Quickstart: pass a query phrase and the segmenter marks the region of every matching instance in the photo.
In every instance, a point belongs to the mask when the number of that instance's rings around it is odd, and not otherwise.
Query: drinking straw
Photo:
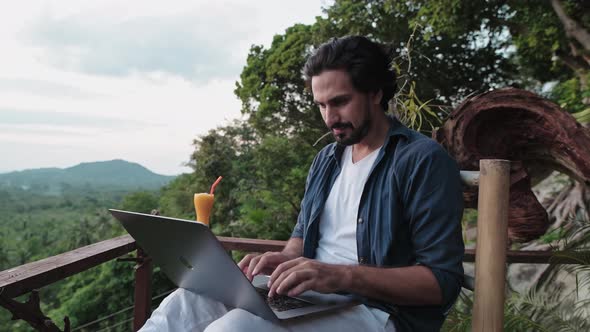
[[[219,176],[216,180],[212,185],[210,190],[210,194],[213,195],[214,193],[214,191],[216,187],[222,179],[222,176]]]

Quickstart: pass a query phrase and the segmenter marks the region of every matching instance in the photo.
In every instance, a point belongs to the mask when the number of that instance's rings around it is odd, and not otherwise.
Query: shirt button
[[[358,218],[357,222],[360,224],[362,224],[364,222],[363,218]]]

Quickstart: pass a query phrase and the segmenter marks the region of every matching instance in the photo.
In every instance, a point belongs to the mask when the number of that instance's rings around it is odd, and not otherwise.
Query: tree
[[[420,24],[421,7],[426,5],[428,1],[362,1],[340,0],[324,10],[326,17],[317,17],[315,23],[310,26],[298,24],[287,29],[284,34],[275,36],[269,50],[257,45],[251,48],[246,66],[237,85],[236,94],[243,102],[242,112],[250,116],[249,121],[258,133],[263,135],[271,133],[278,135],[301,135],[313,143],[326,131],[318,111],[312,102],[311,95],[305,88],[301,72],[304,63],[311,50],[331,38],[352,34],[360,34],[388,44],[396,56],[394,66],[399,75],[398,84],[400,91],[396,98],[398,104],[403,106],[406,100],[416,100],[419,104],[428,103],[432,105],[449,107],[469,94],[513,83],[516,79],[516,68],[509,58],[497,51],[509,44],[501,38],[489,38],[483,43],[480,29],[466,31],[452,35]],[[409,123],[418,129],[426,129],[419,124]],[[445,116],[440,112],[435,117]]]
[[[195,211],[193,203],[193,193],[209,192],[211,186],[218,176],[223,176],[223,179],[215,191],[215,200],[211,217],[211,227],[218,227],[219,235],[228,230],[223,226],[234,222],[238,215],[238,197],[240,193],[236,190],[242,181],[251,176],[252,172],[251,165],[247,162],[250,157],[249,152],[256,139],[251,129],[243,123],[238,121],[226,126],[210,130],[207,134],[201,136],[194,140],[195,150],[192,154],[188,164],[194,171],[193,173],[181,175],[162,190],[162,196],[160,200],[162,214],[190,219],[195,219]]]
[[[158,208],[158,197],[154,193],[146,191],[139,191],[137,192],[131,193],[123,197],[121,204],[121,209],[126,210],[143,213],[149,213],[153,210]]]
[[[486,42],[480,40],[479,29],[469,29],[453,35],[441,30],[436,30],[421,24],[422,8],[428,5],[429,1],[363,1],[341,0],[325,10],[327,18],[318,18],[316,25],[318,34],[327,38],[351,34],[361,34],[390,45],[397,56],[394,65],[398,70],[400,79],[397,84],[401,86],[408,81],[414,81],[421,100],[431,100],[448,105],[461,100],[468,94],[511,83],[516,72],[514,67],[507,59],[496,51],[505,45],[501,39],[491,39]],[[408,49],[408,42],[414,35],[415,41]]]
[[[283,35],[275,35],[270,48],[266,50],[261,46],[256,45],[251,47],[247,62],[236,85],[235,94],[242,100],[242,113],[249,115],[249,123],[259,136],[271,134],[278,136],[300,136],[313,143],[325,130],[319,112],[317,112],[310,94],[306,92],[303,76],[301,71],[313,43],[313,35],[310,26],[297,24],[292,27],[288,28]]]
[[[413,24],[422,24],[434,31],[440,31],[454,37],[479,28],[489,32],[490,40],[497,39],[503,40],[505,45],[511,45],[504,56],[509,57],[523,73],[519,80],[526,88],[539,92],[546,83],[552,82],[555,86],[548,96],[580,120],[587,119],[590,112],[590,86],[588,82],[590,75],[590,5],[587,1],[575,0],[527,1],[479,0],[470,2],[437,0],[426,2],[420,9],[420,14]],[[586,184],[570,180],[570,182],[548,207],[549,215],[560,224],[580,214],[588,216],[590,209],[590,190]]]
[[[529,76],[541,83],[553,80],[564,82],[574,76],[580,80],[580,87],[583,91],[588,88],[588,72],[590,68],[590,32],[590,6],[587,1],[575,0],[522,1],[486,0],[468,2],[437,0],[425,2],[421,7],[418,18],[414,20],[414,24],[422,24],[433,30],[444,32],[453,37],[459,36],[468,31],[487,31],[490,40],[499,39],[504,41],[504,45],[514,47],[506,50],[505,56],[510,56],[524,75]],[[522,79],[526,83],[526,77]]]
[[[217,128],[195,140],[195,150],[189,163],[194,169],[193,173],[180,176],[165,188],[160,200],[161,212],[166,215],[194,219],[193,194],[206,191],[217,176],[222,175],[223,179],[216,190],[211,222],[211,226],[216,234],[249,237],[285,239],[289,236],[298,214],[308,168],[319,147],[315,147],[303,137],[293,134],[289,137],[278,137],[272,134],[256,134],[248,123],[239,121],[227,126]]]
[[[247,167],[253,172],[248,176],[242,177],[238,189],[240,193],[238,199],[240,206],[238,219],[231,227],[233,236],[280,239],[285,240],[289,238],[298,216],[300,202],[303,196],[307,172],[314,155],[317,153],[317,149],[300,137],[287,138],[283,137],[267,136],[261,143],[252,150]]]

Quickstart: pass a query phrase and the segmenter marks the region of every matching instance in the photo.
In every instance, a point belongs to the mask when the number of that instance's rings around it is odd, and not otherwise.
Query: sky
[[[185,164],[194,149],[192,140],[209,130],[241,117],[241,105],[233,91],[245,64],[249,48],[254,44],[269,47],[273,37],[296,23],[312,24],[328,1],[308,0],[207,0],[137,1],[103,0],[15,1],[6,2],[0,17],[0,172],[47,167],[70,167],[82,162],[122,159],[139,163],[156,173],[172,175],[191,171]]]

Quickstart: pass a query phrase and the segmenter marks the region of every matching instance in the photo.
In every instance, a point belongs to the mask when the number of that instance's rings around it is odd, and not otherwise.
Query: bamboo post
[[[477,238],[476,244],[474,308],[473,312],[472,331],[503,331],[505,289],[506,255],[510,176],[510,160],[480,160],[480,169],[478,203]]]

